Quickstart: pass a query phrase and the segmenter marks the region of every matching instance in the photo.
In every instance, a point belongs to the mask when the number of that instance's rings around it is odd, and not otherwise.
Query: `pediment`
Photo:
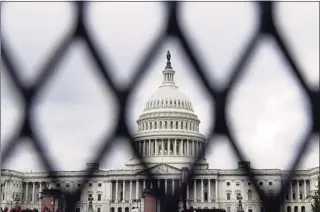
[[[136,174],[142,174],[140,175],[151,173],[153,175],[170,174],[181,174],[181,170],[177,168],[167,164],[159,164],[154,166],[141,171]]]

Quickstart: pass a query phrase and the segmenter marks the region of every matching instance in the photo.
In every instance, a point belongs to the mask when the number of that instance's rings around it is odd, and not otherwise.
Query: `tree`
[[[310,196],[312,203],[312,212],[320,212],[320,174],[318,177],[318,184],[317,184],[315,192]]]

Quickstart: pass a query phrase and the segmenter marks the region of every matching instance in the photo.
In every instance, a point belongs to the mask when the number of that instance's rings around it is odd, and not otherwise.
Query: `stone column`
[[[26,187],[25,200],[26,204],[28,204],[28,182],[26,182]]]
[[[218,194],[218,185],[219,187],[218,181],[219,180],[215,179],[215,202],[218,202],[219,201]]]
[[[306,185],[307,181],[306,180],[302,181],[304,182],[304,197],[306,200],[307,196],[307,190]]]
[[[174,155],[177,155],[177,139],[175,139],[174,142]]]
[[[299,186],[300,188],[299,184],[299,180],[297,180],[297,198],[299,203],[300,201],[300,189]]]
[[[129,193],[129,201],[132,202],[132,180],[130,180],[130,184]]]
[[[42,190],[42,182],[39,182],[39,188],[38,197],[40,197]]]
[[[122,198],[122,202],[125,202],[125,180],[123,180],[123,187],[122,185],[123,189],[122,196],[123,194]]]
[[[211,181],[212,180],[208,179],[208,202],[211,202]]]
[[[149,154],[147,155],[151,156],[152,155],[151,152],[151,138],[149,141]]]
[[[187,152],[186,150],[187,154],[185,155],[189,156],[189,140],[188,139],[186,140],[187,146]]]
[[[115,201],[117,204],[118,200],[118,180],[116,180],[116,184],[115,193]]]
[[[203,186],[204,188],[203,183],[203,179],[201,179],[201,202],[204,202],[204,197],[203,192],[204,194],[204,190]]]
[[[194,179],[194,202],[198,201],[197,200],[196,193],[196,179]]]
[[[112,200],[112,191],[113,193],[112,188],[112,182],[110,179],[109,183],[110,189],[109,187],[110,195],[109,193],[110,203]]]
[[[165,179],[165,194],[167,194],[167,179]]]
[[[187,186],[187,193],[186,197],[187,195],[187,200],[191,199],[190,198],[189,195],[190,197],[189,190],[189,183]]]
[[[158,139],[155,139],[155,156],[158,156],[159,155],[158,151],[159,153],[158,146]]]
[[[138,199],[139,197],[139,180],[136,180],[136,192],[135,199]]]
[[[162,153],[162,157],[164,154],[164,139],[160,139],[162,140],[162,146],[161,144],[162,148],[161,146]]]
[[[33,182],[32,196],[32,203],[36,202],[35,201],[35,182]]]
[[[172,179],[172,194],[176,193],[175,192],[175,181],[176,180]]]
[[[290,192],[289,190],[290,194],[290,199],[292,202],[293,198],[292,185],[292,181],[290,181]]]

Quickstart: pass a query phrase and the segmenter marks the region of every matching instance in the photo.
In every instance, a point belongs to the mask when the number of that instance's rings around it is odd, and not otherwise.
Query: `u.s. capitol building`
[[[144,212],[143,195],[143,189],[157,186],[164,189],[166,193],[170,194],[181,185],[181,171],[183,167],[190,167],[199,151],[206,142],[205,136],[199,133],[199,127],[200,121],[194,112],[192,104],[188,97],[179,91],[174,79],[175,73],[170,61],[170,54],[168,54],[166,67],[163,71],[163,80],[161,86],[147,102],[144,110],[137,120],[138,128],[137,132],[133,137],[137,148],[147,164],[148,170],[143,168],[138,157],[134,156],[126,165],[126,169],[105,171],[99,169],[99,164],[88,164],[87,169],[95,169],[94,176],[87,184],[77,204],[76,212],[84,212],[88,211],[89,202],[88,198],[93,197],[92,204],[94,212],[130,212],[134,209]],[[224,208],[228,212],[234,212],[238,203],[237,196],[241,194],[244,208],[246,212],[258,212],[263,211],[262,203],[252,184],[244,174],[241,166],[250,165],[247,161],[239,163],[237,169],[226,170],[220,169],[210,169],[204,155],[201,159],[197,161],[194,179],[188,184],[186,193],[187,207],[200,208]],[[88,170],[78,171],[66,171],[56,172],[59,180],[54,181],[49,178],[47,172],[27,173],[4,169],[1,172],[1,207],[3,208],[18,204],[23,208],[40,208],[40,192],[46,188],[52,188],[72,191],[81,186],[81,180]],[[311,201],[308,197],[316,187],[319,167],[308,170],[298,170],[290,186],[289,191],[286,195],[283,211],[289,212],[311,212]],[[274,169],[253,169],[257,177],[258,185],[268,193],[275,193],[281,186],[289,171]],[[151,184],[146,172],[153,173],[157,180],[157,184]]]

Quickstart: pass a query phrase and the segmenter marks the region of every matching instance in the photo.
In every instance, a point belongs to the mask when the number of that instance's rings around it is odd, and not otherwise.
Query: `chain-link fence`
[[[13,150],[24,138],[28,138],[35,147],[49,172],[52,179],[57,177],[53,171],[53,164],[44,153],[44,147],[35,128],[32,124],[33,109],[39,94],[56,70],[59,63],[65,56],[66,51],[77,39],[87,46],[88,51],[97,67],[96,71],[103,76],[103,80],[113,92],[119,106],[119,116],[114,131],[104,138],[104,145],[95,156],[94,162],[99,163],[118,136],[127,137],[129,144],[144,165],[144,159],[132,141],[127,124],[125,120],[127,116],[128,97],[136,87],[157,54],[160,47],[168,38],[174,37],[180,41],[183,49],[193,67],[195,72],[214,103],[215,125],[210,125],[210,132],[206,140],[212,141],[206,145],[211,145],[215,136],[223,136],[227,138],[234,149],[237,157],[240,161],[244,161],[244,156],[235,142],[234,132],[230,130],[229,123],[226,116],[226,109],[230,99],[230,94],[235,88],[236,83],[244,73],[244,64],[251,58],[254,51],[261,39],[268,36],[276,42],[279,52],[284,56],[290,71],[305,94],[306,99],[310,102],[309,113],[312,124],[296,154],[287,179],[278,193],[272,196],[268,196],[257,184],[256,177],[249,167],[244,167],[245,173],[254,186],[260,197],[266,211],[278,212],[284,200],[284,195],[288,189],[298,163],[306,152],[313,135],[319,135],[320,127],[320,92],[307,86],[301,71],[288,48],[285,40],[274,23],[274,7],[277,3],[267,2],[255,3],[260,13],[258,26],[252,38],[233,68],[232,74],[224,88],[215,89],[205,76],[205,71],[197,56],[186,38],[178,19],[182,2],[165,2],[167,13],[166,27],[157,37],[146,53],[127,87],[119,89],[111,79],[110,73],[112,73],[106,65],[93,41],[92,34],[88,29],[85,23],[87,16],[86,5],[89,3],[77,2],[73,4],[77,9],[76,16],[77,20],[72,31],[55,48],[52,55],[47,58],[40,70],[40,74],[34,84],[27,86],[21,79],[18,74],[24,70],[18,70],[16,62],[2,34],[1,58],[8,71],[9,75],[23,100],[23,123],[10,139],[7,146],[3,147],[1,158],[2,165],[6,162]],[[164,192],[158,190],[157,195],[165,199],[163,204],[168,205],[168,211],[173,211],[177,208],[182,192],[187,188],[184,183],[173,196],[165,196]],[[74,209],[76,201],[87,183],[93,175],[94,169],[87,175],[76,192],[67,194],[68,209]],[[194,168],[188,170],[187,180],[191,182],[194,172]],[[197,160],[203,156],[206,146],[199,152]],[[147,176],[156,182],[151,173]],[[5,4],[1,4],[1,9],[5,11]]]

